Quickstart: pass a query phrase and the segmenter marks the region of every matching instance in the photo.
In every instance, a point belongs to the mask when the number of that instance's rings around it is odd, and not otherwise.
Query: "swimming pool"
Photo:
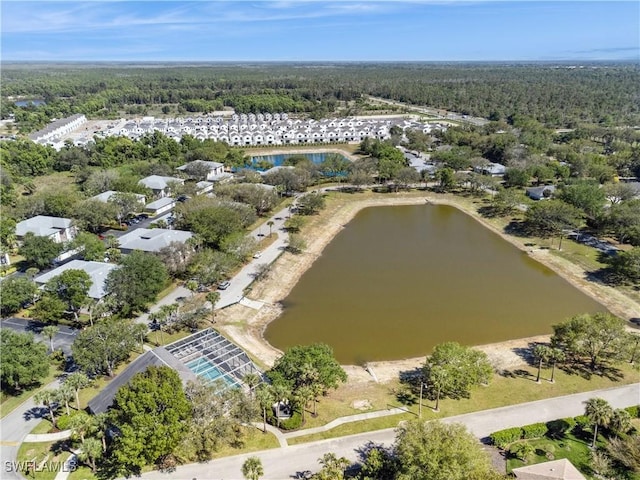
[[[221,380],[231,387],[240,387],[239,383],[219,370],[214,364],[205,358],[202,357],[185,364],[196,376],[204,379],[210,383],[212,383],[217,380]]]

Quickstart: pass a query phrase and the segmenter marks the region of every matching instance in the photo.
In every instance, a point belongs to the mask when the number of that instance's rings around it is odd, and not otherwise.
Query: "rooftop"
[[[568,459],[564,459],[552,461],[513,469],[513,472],[518,480],[587,480]]]
[[[155,175],[151,175],[140,180],[138,183],[143,185],[153,190],[163,190],[167,187],[170,182],[177,182],[183,185],[184,180],[176,177],[172,177]]]
[[[104,282],[111,271],[118,267],[113,264],[91,261],[77,260],[73,260],[65,264],[46,273],[35,278],[34,281],[39,284],[44,284],[53,278],[68,270],[81,270],[86,272],[91,279],[92,283],[88,293],[89,297],[96,299],[102,299],[105,295],[104,286]]]
[[[147,252],[157,252],[171,243],[176,242],[185,243],[188,239],[193,237],[193,233],[187,231],[163,229],[158,228],[154,229],[138,228],[124,235],[118,239],[120,244],[120,249],[129,250],[139,250]]]
[[[39,215],[20,222],[16,226],[16,236],[21,237],[30,232],[38,236],[49,236],[61,230],[69,228],[72,226],[72,220],[67,218],[57,217]]]

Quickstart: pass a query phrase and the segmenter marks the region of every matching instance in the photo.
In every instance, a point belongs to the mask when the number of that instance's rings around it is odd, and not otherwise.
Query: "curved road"
[[[303,478],[304,472],[319,470],[318,458],[329,451],[353,461],[359,461],[361,448],[371,442],[388,446],[393,443],[395,435],[394,428],[377,431],[268,450],[213,460],[207,463],[183,465],[170,473],[163,473],[156,471],[143,474],[142,478],[148,480],[164,480],[175,478],[218,480],[243,478],[241,471],[242,464],[249,456],[256,456],[261,459],[265,474],[263,479]],[[640,382],[631,385],[571,395],[477,412],[444,419],[445,422],[458,422],[464,424],[476,437],[483,438],[497,430],[580,415],[584,412],[584,402],[590,398],[597,397],[604,398],[616,409],[640,404]]]

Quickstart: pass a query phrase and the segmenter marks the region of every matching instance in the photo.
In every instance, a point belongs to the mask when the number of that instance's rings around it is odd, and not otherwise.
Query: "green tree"
[[[105,225],[111,224],[116,218],[116,207],[112,204],[94,199],[87,199],[76,206],[72,216],[78,223],[78,226],[91,232],[96,233]]]
[[[621,409],[617,409],[613,411],[609,424],[609,428],[618,436],[622,436],[626,435],[633,426],[631,416],[628,411]]]
[[[536,449],[532,444],[526,441],[515,443],[509,448],[509,453],[520,459],[525,463],[527,463],[535,453]]]
[[[315,214],[324,208],[325,204],[325,200],[323,194],[319,192],[311,192],[306,194],[299,197],[297,201],[297,208],[299,213],[303,215],[311,215]]]
[[[105,256],[106,249],[104,244],[97,235],[86,232],[80,232],[72,242],[72,248],[76,248],[81,249],[82,258],[87,261],[97,261],[102,262]]]
[[[54,260],[63,250],[63,245],[47,237],[37,236],[30,232],[23,237],[23,242],[18,251],[29,265],[42,269],[50,266]]]
[[[549,346],[541,344],[536,344],[532,350],[533,357],[538,362],[537,371],[537,375],[536,382],[540,384],[541,371],[543,363],[549,361],[552,354],[551,349]]]
[[[25,305],[31,302],[34,298],[38,291],[37,285],[31,280],[25,277],[20,277],[12,276],[3,280],[0,298],[0,311],[3,316],[17,312]]]
[[[54,345],[53,340],[59,331],[59,327],[52,325],[47,325],[49,326],[45,326],[42,330],[42,335],[49,340],[50,344],[50,351],[53,352],[54,350]]]
[[[635,247],[629,250],[616,252],[617,254],[609,256],[606,260],[608,266],[605,271],[610,282],[621,284],[626,284],[634,286],[640,285],[640,247]]]
[[[553,326],[554,334],[551,339],[552,345],[562,350],[576,361],[587,360],[590,370],[595,371],[606,366],[610,363],[616,363],[622,361],[625,349],[625,344],[627,340],[624,321],[608,313],[599,312],[591,315],[587,314],[577,315],[562,323]]]
[[[640,435],[628,435],[623,437],[616,437],[608,439],[605,445],[607,454],[613,459],[636,473],[640,472]]]
[[[455,185],[455,171],[449,168],[445,167],[440,169],[436,171],[435,177],[438,182],[437,189],[444,192],[451,190]]]
[[[142,204],[141,200],[137,197],[135,193],[126,193],[116,192],[109,198],[108,203],[112,204],[115,208],[117,222],[120,223],[129,216],[136,212],[141,208]]]
[[[603,210],[605,203],[605,192],[598,184],[585,181],[581,181],[573,184],[567,185],[560,191],[560,199],[580,209],[590,218],[595,218]]]
[[[36,304],[32,311],[32,316],[44,322],[52,323],[56,323],[61,320],[64,316],[67,306],[62,300],[55,295],[46,292]]]
[[[242,466],[242,473],[246,480],[258,480],[264,473],[261,460],[258,457],[252,456],[245,461]]]
[[[45,291],[52,296],[56,296],[67,305],[68,310],[72,311],[77,322],[78,320],[78,313],[82,306],[86,304],[89,290],[92,285],[92,281],[90,277],[84,270],[68,269],[63,272],[59,275],[49,280],[45,286]]]
[[[128,384],[120,388],[116,394],[112,406],[113,422],[120,432],[115,441],[113,449],[114,458],[129,472],[138,473],[141,468],[172,452],[187,431],[188,425],[187,421],[191,416],[191,406],[186,396],[180,379],[176,371],[168,367],[150,367],[145,371],[134,375]]]
[[[311,477],[314,480],[343,480],[344,478],[345,471],[351,463],[346,457],[338,457],[333,453],[326,453],[318,460],[322,467],[320,471]]]
[[[78,437],[84,444],[85,439],[95,428],[95,422],[93,417],[89,414],[83,410],[79,410],[79,411],[69,418],[69,427],[72,431],[72,436],[77,439]]]
[[[75,395],[76,405],[76,409],[80,410],[79,391],[82,389],[87,387],[91,385],[91,380],[84,372],[76,371],[67,376],[65,383],[70,386],[73,390]]]
[[[560,200],[549,200],[547,201],[541,201],[533,205],[525,212],[524,219],[525,227],[531,235],[538,236],[544,238],[560,236],[564,230],[568,230],[573,229],[579,226],[581,222],[581,212],[573,206],[566,203]]]
[[[14,393],[27,389],[39,384],[47,375],[49,371],[49,363],[46,346],[40,342],[35,342],[32,333],[17,333],[3,327],[0,331],[0,377],[3,391]]]
[[[530,175],[526,170],[517,168],[508,168],[505,173],[504,178],[506,188],[507,187],[524,187],[529,185],[530,179]]]
[[[498,190],[497,194],[491,199],[492,208],[496,215],[504,216],[513,214],[522,201],[520,192],[514,189],[503,189]]]
[[[38,391],[34,397],[34,403],[46,406],[49,411],[51,421],[54,427],[57,425],[56,414],[57,407],[59,399],[59,392],[56,390],[48,389]]]
[[[288,251],[294,254],[299,254],[303,252],[307,247],[306,242],[303,237],[297,234],[290,233],[287,243],[287,251]]]
[[[486,480],[499,477],[492,469],[490,461],[477,440],[462,424],[445,424],[439,421],[424,422],[420,420],[409,420],[397,429],[395,448],[395,453],[399,470],[396,477],[399,480]]]
[[[97,460],[102,456],[103,452],[100,440],[95,438],[87,438],[82,441],[78,455],[79,461],[86,462],[90,467],[93,473],[97,473]]]
[[[110,272],[105,282],[105,292],[113,297],[116,308],[124,315],[129,315],[133,312],[143,310],[149,302],[153,302],[158,294],[164,287],[168,279],[167,269],[156,255],[135,251],[125,257],[121,264],[120,268],[115,269]]]
[[[263,433],[267,433],[266,423],[267,421],[267,410],[272,408],[272,406],[275,402],[275,397],[273,391],[269,385],[265,383],[261,383],[255,390],[254,395],[257,402],[262,411],[263,421]]]
[[[81,331],[77,336],[72,345],[72,353],[77,364],[88,374],[108,374],[111,378],[117,364],[127,359],[138,343],[134,325],[124,320],[103,320]]]
[[[427,392],[435,399],[440,397],[459,398],[468,398],[472,386],[488,383],[491,378],[493,370],[485,353],[459,344],[455,342],[446,342],[435,347],[432,354],[428,357],[424,367],[424,377],[427,384]]]
[[[63,383],[57,390],[58,394],[58,401],[64,403],[66,411],[67,416],[71,415],[70,407],[70,403],[73,398],[74,394],[73,389],[69,386]]]
[[[612,418],[613,414],[613,410],[607,401],[601,398],[591,398],[585,402],[585,415],[594,425],[594,434],[591,447],[595,447],[598,431],[598,427],[600,426],[604,427],[608,425]]]

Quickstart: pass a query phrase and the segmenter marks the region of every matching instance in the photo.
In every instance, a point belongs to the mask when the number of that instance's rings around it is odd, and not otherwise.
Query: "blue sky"
[[[560,2],[421,0],[404,1],[350,0],[319,1],[303,0],[275,1],[94,1],[82,2],[3,0],[1,4],[1,60],[64,61],[456,61],[546,60],[638,60],[640,56],[640,1],[564,1]]]

